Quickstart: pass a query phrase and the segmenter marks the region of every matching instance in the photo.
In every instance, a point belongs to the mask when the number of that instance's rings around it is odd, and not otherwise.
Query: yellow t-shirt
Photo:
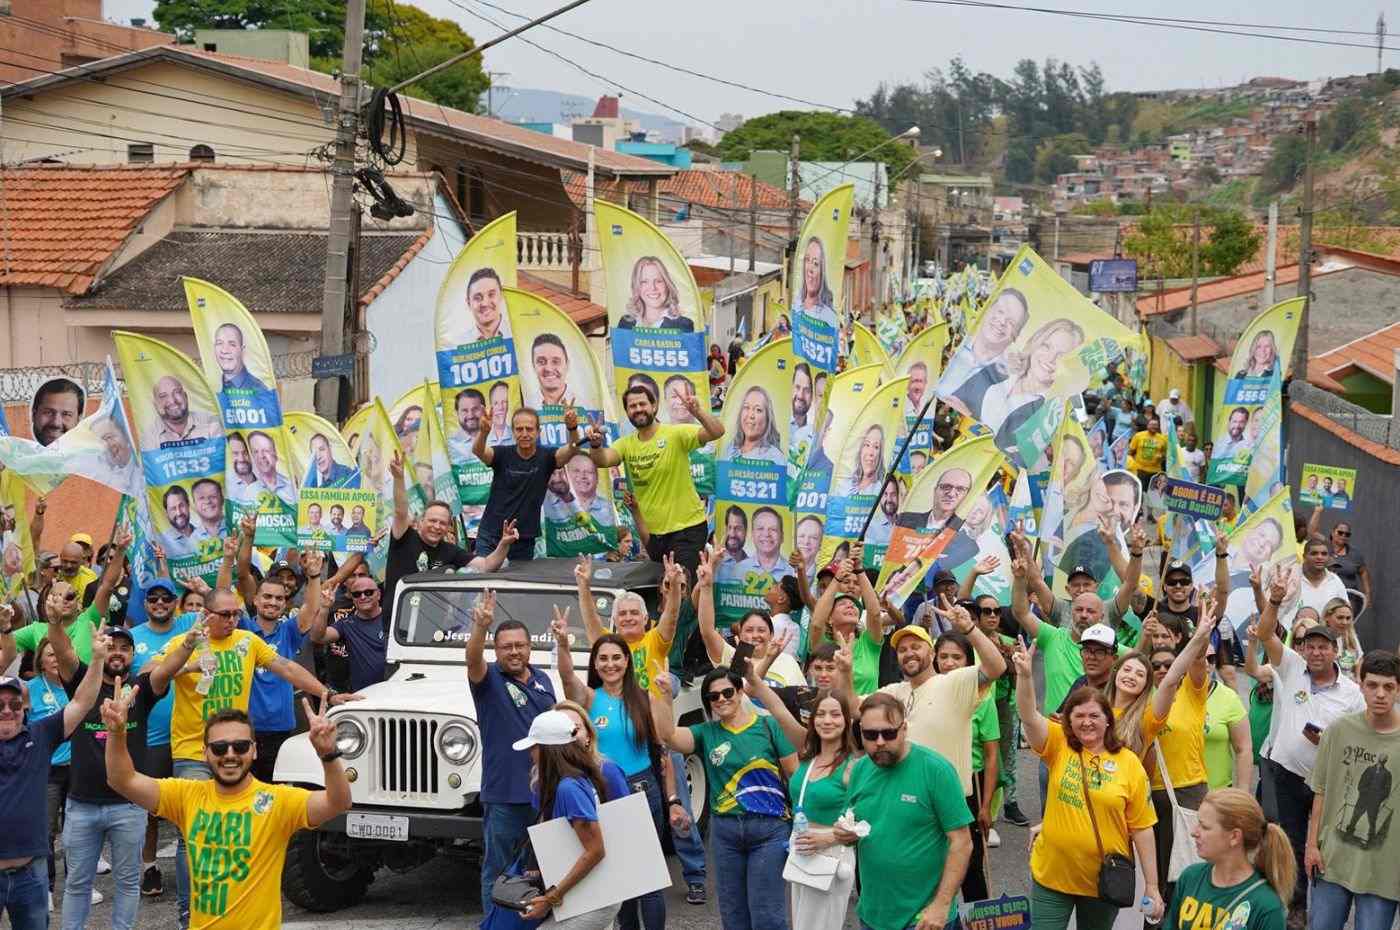
[[[652,627],[638,640],[629,644],[634,671],[638,684],[644,689],[659,697],[656,682],[658,678],[667,674],[669,669],[668,658],[671,641],[663,638],[656,627]]]
[[[1031,874],[1039,884],[1064,894],[1097,897],[1100,856],[1093,826],[1096,819],[1104,853],[1129,854],[1131,833],[1154,826],[1157,816],[1150,802],[1147,776],[1140,760],[1131,750],[1082,754],[1089,774],[1088,794],[1094,810],[1093,821],[1084,805],[1084,775],[1080,754],[1068,747],[1062,727],[1054,723],[1049,726],[1047,741],[1040,754],[1050,770],[1048,794],[1042,828],[1031,851]]]
[[[672,424],[659,426],[649,441],[642,441],[636,432],[620,437],[612,446],[622,459],[631,489],[651,535],[663,535],[693,526],[706,520],[705,508],[696,491],[689,459],[690,452],[700,447],[700,426]]]
[[[256,668],[273,664],[279,657],[275,649],[252,632],[235,629],[227,639],[210,642],[197,651],[183,670],[174,677],[175,698],[171,716],[171,745],[173,758],[202,761],[204,757],[203,738],[204,721],[217,711],[229,708],[247,711]],[[183,637],[176,637],[152,660],[159,663],[170,650],[180,648]]]
[[[934,674],[919,688],[913,689],[907,681],[884,686],[880,691],[894,696],[906,707],[909,739],[916,744],[935,751],[947,759],[957,771],[965,798],[972,794],[972,719],[986,691],[978,688],[979,668],[971,666],[943,674]]]
[[[1205,765],[1204,738],[1207,699],[1209,694],[1209,675],[1200,687],[1196,686],[1188,673],[1182,682],[1165,720],[1156,719],[1151,702],[1144,711],[1142,721],[1144,739],[1149,745],[1144,762],[1152,775],[1151,785],[1154,790],[1164,787],[1156,762],[1156,754],[1150,744],[1154,739],[1161,747],[1174,788],[1178,789],[1206,782],[1208,777]]]
[[[78,594],[80,601],[84,598],[86,590],[90,585],[97,581],[99,577],[97,573],[87,566],[80,566],[72,579],[66,579]]]
[[[174,823],[186,837],[190,885],[190,930],[277,930],[282,926],[281,880],[288,841],[296,831],[308,828],[308,801],[311,791],[289,785],[271,785],[250,778],[248,788],[235,795],[219,795],[213,780],[158,779],[160,793],[156,815]]]

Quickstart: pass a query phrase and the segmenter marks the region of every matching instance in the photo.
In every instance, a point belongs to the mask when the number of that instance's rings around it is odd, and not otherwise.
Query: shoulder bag
[[[1081,787],[1084,799],[1091,821],[1100,859],[1100,867],[1098,881],[1098,895],[1102,900],[1119,908],[1132,907],[1135,903],[1135,869],[1133,860],[1126,856],[1116,853],[1105,855],[1101,837],[1088,791],[1088,771],[1082,751],[1078,754],[1081,765]]]
[[[820,853],[804,854],[797,851],[790,843],[789,850],[783,873],[784,880],[825,892],[830,890],[836,876],[839,863],[837,859]],[[797,810],[802,810],[807,787],[815,761],[815,757],[809,764],[800,789],[797,805]]]
[[[1174,789],[1159,742],[1153,741],[1156,763],[1169,798],[1172,811],[1173,842],[1165,878],[1169,882],[1175,882],[1185,868],[1202,860],[1191,838],[1198,821],[1198,812],[1180,806],[1175,796]]]

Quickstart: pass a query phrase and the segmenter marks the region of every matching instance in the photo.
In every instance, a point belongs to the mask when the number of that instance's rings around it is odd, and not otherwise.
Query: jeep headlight
[[[352,718],[343,718],[336,722],[336,747],[346,759],[353,759],[361,755],[367,746],[368,734],[362,725]]]
[[[478,743],[476,733],[469,727],[459,723],[450,723],[440,728],[437,739],[438,749],[446,760],[455,765],[461,765],[470,761],[476,754]]]

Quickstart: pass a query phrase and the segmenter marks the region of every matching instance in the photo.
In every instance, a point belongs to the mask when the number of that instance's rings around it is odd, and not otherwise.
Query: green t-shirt
[[[858,844],[858,865],[862,890],[858,907],[858,918],[872,930],[902,930],[917,923],[919,914],[933,897],[941,879],[949,845],[946,833],[968,826],[972,820],[956,770],[948,760],[929,749],[910,743],[907,757],[889,768],[877,765],[867,756],[858,761],[852,773],[847,797],[856,819],[870,823],[870,834]]]
[[[1317,839],[1325,866],[1323,877],[1353,893],[1375,895],[1393,901],[1400,899],[1400,830],[1392,829],[1395,808],[1400,800],[1400,731],[1381,734],[1368,725],[1363,712],[1345,715],[1324,730],[1310,780],[1311,788],[1324,796]]]
[[[1259,700],[1258,693],[1260,686],[1257,682],[1251,689],[1250,693],[1248,713],[1251,729],[1251,735],[1253,746],[1253,758],[1256,769],[1260,768],[1261,750],[1262,746],[1270,731],[1273,711],[1273,702],[1264,703]]]
[[[1057,712],[1075,681],[1084,674],[1083,666],[1078,644],[1071,639],[1069,631],[1041,621],[1036,636],[1036,645],[1043,658],[1045,683],[1045,698],[1043,704],[1043,714],[1049,715]]]
[[[689,453],[700,446],[700,427],[691,425],[660,425],[649,441],[642,441],[636,432],[620,437],[612,446],[621,457],[626,468],[627,478],[649,531],[653,535],[663,535],[693,526],[706,520],[705,508],[698,495],[691,474]]]
[[[981,772],[984,767],[982,746],[985,741],[998,742],[1000,738],[1000,730],[996,707],[996,701],[994,693],[989,693],[979,705],[972,719],[972,745],[971,749],[972,771]]]
[[[710,809],[714,816],[754,814],[783,818],[788,814],[786,794],[779,759],[796,752],[772,716],[755,714],[750,723],[734,731],[718,721],[709,721],[688,727],[695,742],[695,753],[703,762],[707,779]]]
[[[81,661],[88,664],[91,660],[92,638],[96,627],[102,620],[102,615],[91,605],[81,612],[65,629],[73,645],[74,650]],[[14,636],[17,650],[23,652],[36,650],[41,640],[48,636],[48,624],[35,621],[15,631]]]
[[[789,795],[795,810],[801,798],[801,806],[811,824],[833,825],[847,809],[848,791],[842,775],[855,761],[849,758],[832,772],[807,784],[803,795],[803,782],[812,760],[802,762],[789,782]]]
[[[1240,884],[1223,888],[1216,887],[1211,880],[1212,865],[1206,861],[1188,866],[1180,875],[1162,925],[1163,930],[1197,930],[1201,928],[1227,928],[1231,930],[1284,930],[1286,920],[1284,907],[1275,891],[1258,871]],[[1228,908],[1228,914],[1220,913]]]
[[[852,645],[852,672],[853,686],[857,696],[862,697],[879,690],[879,679],[881,643],[869,634],[867,630],[862,630]]]
[[[1204,753],[1208,783],[1211,789],[1230,786],[1234,777],[1234,755],[1228,729],[1246,717],[1246,711],[1237,693],[1227,684],[1216,680],[1207,698],[1204,743]]]

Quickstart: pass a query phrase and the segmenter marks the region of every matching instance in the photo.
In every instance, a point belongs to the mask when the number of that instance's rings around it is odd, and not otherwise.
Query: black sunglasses
[[[1352,531],[1334,530],[1335,535],[1343,537],[1349,537],[1352,535]]]
[[[999,613],[1000,609],[998,606],[985,606],[977,608],[978,613],[985,616],[995,615]]]
[[[892,742],[898,738],[901,727],[872,729],[861,727],[862,740],[869,743],[874,743],[878,741],[888,742]]]
[[[1191,583],[1191,579],[1175,578],[1164,580],[1163,585],[1166,587],[1179,587],[1190,586]]]
[[[1173,662],[1169,661],[1158,661],[1152,663],[1152,668],[1154,671],[1159,670],[1169,670]]]
[[[369,589],[361,589],[363,590],[349,592],[349,597],[352,599],[358,599],[372,596],[378,592],[378,588],[373,588]]]
[[[216,757],[223,757],[231,750],[237,755],[246,755],[254,745],[254,741],[249,739],[240,739],[238,740],[222,740],[210,742],[206,744],[209,751]]]
[[[172,595],[161,593],[148,593],[144,599],[149,603],[172,603],[177,599]]]
[[[710,701],[721,700],[732,700],[738,691],[732,685],[724,688],[713,690],[706,692],[707,696]]]

